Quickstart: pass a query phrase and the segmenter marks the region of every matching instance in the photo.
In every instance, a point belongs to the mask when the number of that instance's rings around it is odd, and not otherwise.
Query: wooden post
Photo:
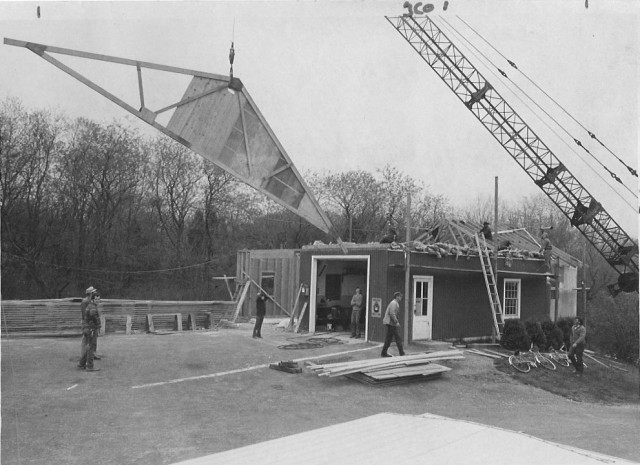
[[[250,281],[260,289],[264,294],[269,296],[269,298],[273,301],[275,305],[281,309],[287,316],[291,316],[289,312],[281,305],[268,293],[256,282],[250,277],[250,275],[243,271],[242,272],[246,277],[249,281]]]
[[[409,248],[407,246],[405,253],[405,288],[404,292],[405,294],[403,334],[403,340],[406,347],[410,342],[409,323],[410,301],[410,283],[411,275],[410,271],[411,253]],[[405,226],[406,230],[405,239],[408,244],[411,240],[411,195],[410,191],[407,195],[407,202],[405,216]]]
[[[177,313],[176,316],[177,327],[177,331],[182,331],[182,315],[181,313]]]
[[[560,292],[559,283],[560,285],[559,278],[559,274],[560,262],[559,255],[556,259],[555,273],[555,292],[554,315],[554,321],[558,321],[559,313],[559,304]]]
[[[298,322],[295,327],[295,331],[293,332],[297,333],[299,332],[299,328],[301,324],[303,318],[305,314],[307,306],[307,302],[305,302],[301,311],[299,318],[298,317]]]
[[[126,335],[131,335],[132,319],[131,315],[126,315]]]
[[[236,305],[236,308],[234,312],[233,317],[231,321],[234,324],[239,314],[242,307],[250,286],[250,282],[245,282],[243,291],[242,292]]]
[[[224,276],[224,281],[229,293],[231,300],[235,299],[234,298],[233,292],[232,292],[230,287],[228,281],[226,274]]]
[[[303,288],[303,284],[301,282],[291,313],[291,315],[289,323],[287,327],[287,329],[289,329],[293,327],[295,322],[295,316],[297,307],[301,293]]]
[[[106,331],[106,318],[104,315],[100,315],[100,319],[101,325],[99,333],[99,336],[104,336]]]

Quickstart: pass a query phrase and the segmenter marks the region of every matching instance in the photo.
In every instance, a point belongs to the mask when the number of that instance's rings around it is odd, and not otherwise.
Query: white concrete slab
[[[457,420],[429,414],[419,415],[405,415],[389,413],[383,413],[349,422],[335,425],[181,462],[174,465],[243,465],[253,463],[264,465],[343,465],[365,464],[371,465],[395,463],[404,464],[417,463],[480,465],[490,464],[495,465],[530,465],[553,464],[569,465],[612,464],[629,464],[633,462],[544,440],[525,434],[471,422]]]

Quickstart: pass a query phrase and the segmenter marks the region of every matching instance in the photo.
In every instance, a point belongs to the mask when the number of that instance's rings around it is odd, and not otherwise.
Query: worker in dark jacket
[[[253,331],[253,338],[262,338],[261,333],[261,329],[266,312],[266,302],[267,298],[265,294],[261,291],[259,291],[256,300],[256,320]]]
[[[570,340],[571,344],[568,355],[569,358],[576,371],[575,374],[579,376],[583,374],[584,367],[583,360],[583,356],[586,340],[586,329],[581,318],[576,316],[571,332]]]
[[[483,234],[486,240],[492,240],[492,231],[488,222],[484,222],[482,229],[478,232],[482,234]]]
[[[82,325],[82,334],[83,332],[81,358],[78,365],[78,368],[88,371],[99,371],[99,368],[94,368],[94,344],[97,339],[101,324],[97,305],[100,297],[94,296],[89,303],[84,313],[84,319]]]

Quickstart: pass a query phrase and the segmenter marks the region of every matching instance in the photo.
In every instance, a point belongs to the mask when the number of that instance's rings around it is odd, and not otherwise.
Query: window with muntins
[[[520,318],[521,284],[521,279],[504,279],[504,290],[503,294],[504,298],[503,305],[504,318]]]

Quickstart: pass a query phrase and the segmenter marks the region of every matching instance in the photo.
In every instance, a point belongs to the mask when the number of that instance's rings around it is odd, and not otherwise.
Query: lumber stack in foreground
[[[308,364],[308,367],[319,375],[331,377],[346,376],[367,384],[378,385],[385,385],[432,379],[452,369],[433,363],[434,361],[464,359],[463,353],[458,350],[449,350],[426,353],[421,353],[395,357],[327,364],[323,365],[317,364]]]

